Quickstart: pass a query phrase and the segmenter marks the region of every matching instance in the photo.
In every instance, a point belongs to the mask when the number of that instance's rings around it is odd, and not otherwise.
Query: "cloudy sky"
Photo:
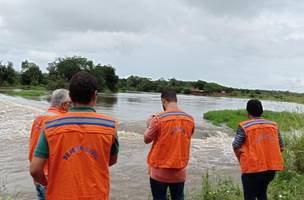
[[[54,0],[50,1],[32,0],[0,0],[0,58],[3,62],[12,61],[19,70],[21,61],[26,59],[40,65],[43,69],[57,57],[78,55],[87,57],[97,63],[110,64],[115,67],[119,76],[124,77],[135,75],[150,77],[154,79],[175,77],[184,80],[204,80],[216,82],[229,86],[243,88],[277,89],[304,92],[304,1],[300,0],[167,0],[89,0]]]

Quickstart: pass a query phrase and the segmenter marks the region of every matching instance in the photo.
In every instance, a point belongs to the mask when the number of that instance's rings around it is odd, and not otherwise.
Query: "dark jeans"
[[[265,171],[265,172],[242,174],[242,180],[244,195],[244,199],[247,200],[267,200],[267,188],[270,182],[274,179],[275,175],[275,171]]]
[[[46,199],[45,195],[46,197],[46,191],[45,186],[43,186],[40,184],[36,184],[37,195],[37,199],[40,200],[44,200]]]
[[[168,183],[160,182],[151,178],[150,179],[150,184],[153,197],[153,200],[167,200],[167,188],[169,187],[171,198],[173,200],[184,200],[184,183],[186,182],[176,183]]]

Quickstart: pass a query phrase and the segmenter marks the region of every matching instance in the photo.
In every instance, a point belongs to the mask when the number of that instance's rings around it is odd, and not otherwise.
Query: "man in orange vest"
[[[194,131],[195,124],[192,117],[181,110],[177,105],[177,99],[176,92],[172,90],[164,90],[161,95],[161,99],[164,112],[156,114],[147,120],[147,125],[148,127],[144,135],[144,142],[147,144],[153,142],[152,146],[147,158],[149,168],[150,180],[150,184],[153,197],[154,200],[165,200],[167,195],[167,189],[169,186],[170,193],[173,200],[184,200],[184,185],[186,178],[186,169],[189,159],[190,146],[191,142],[191,137]]]
[[[284,147],[283,141],[279,130],[276,123],[261,117],[263,110],[262,104],[259,100],[253,99],[247,102],[247,109],[249,120],[240,123],[234,140],[232,145],[236,156],[240,163],[242,174],[242,180],[244,196],[245,200],[266,200],[267,198],[267,188],[269,184],[273,179],[276,171],[283,170],[283,160],[281,152],[283,151]]]
[[[97,82],[95,77],[86,72],[80,72],[71,77],[69,89],[73,107],[65,114],[48,118],[45,125],[38,142],[30,168],[30,172],[36,182],[41,184],[47,186],[46,199],[51,200],[64,200],[69,199],[74,200],[78,199],[107,200],[109,196],[110,187],[109,166],[113,165],[117,162],[118,148],[119,148],[118,139],[116,134],[117,128],[116,122],[111,118],[103,115],[97,114],[94,108],[97,98]],[[49,174],[46,179],[42,170],[47,158],[48,164]]]
[[[36,117],[32,125],[32,127],[29,142],[29,161],[31,162],[33,157],[34,151],[38,141],[44,122],[48,116],[53,116],[63,114],[67,112],[71,104],[71,100],[69,96],[69,91],[65,89],[58,89],[52,92],[50,103],[51,105],[48,110],[48,111]],[[38,199],[40,200],[44,200],[45,198],[45,191],[43,186],[39,184],[35,184],[37,191]],[[46,176],[47,176],[47,166],[46,164],[44,171]]]

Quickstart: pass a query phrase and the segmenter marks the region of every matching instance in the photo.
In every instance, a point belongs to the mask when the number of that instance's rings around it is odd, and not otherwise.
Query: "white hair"
[[[58,89],[54,91],[53,92],[51,96],[51,102],[50,100],[51,106],[57,107],[62,105],[62,103],[69,101],[71,101],[69,94],[69,90],[65,89]]]

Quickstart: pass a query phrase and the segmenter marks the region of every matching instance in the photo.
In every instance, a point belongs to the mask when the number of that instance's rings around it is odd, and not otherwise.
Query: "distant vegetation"
[[[211,96],[220,96],[244,98],[255,98],[282,101],[304,103],[304,94],[294,93],[286,91],[276,91],[258,90],[240,89],[223,86],[216,83],[208,82],[202,80],[194,81],[183,81],[173,78],[166,80],[162,78],[155,80],[149,78],[136,76],[130,76],[127,78],[119,78],[114,67],[110,65],[95,64],[94,62],[84,57],[75,56],[71,57],[63,57],[57,58],[52,62],[48,64],[47,73],[43,73],[38,65],[32,62],[26,60],[21,63],[21,71],[16,71],[12,62],[8,62],[7,64],[0,62],[0,87],[32,88],[34,86],[38,86],[48,90],[53,90],[57,88],[67,87],[70,79],[74,74],[80,71],[86,71],[95,75],[98,81],[99,89],[100,92],[124,92],[128,91],[147,92],[160,92],[165,88],[170,88],[175,89],[178,93],[187,94]]]

